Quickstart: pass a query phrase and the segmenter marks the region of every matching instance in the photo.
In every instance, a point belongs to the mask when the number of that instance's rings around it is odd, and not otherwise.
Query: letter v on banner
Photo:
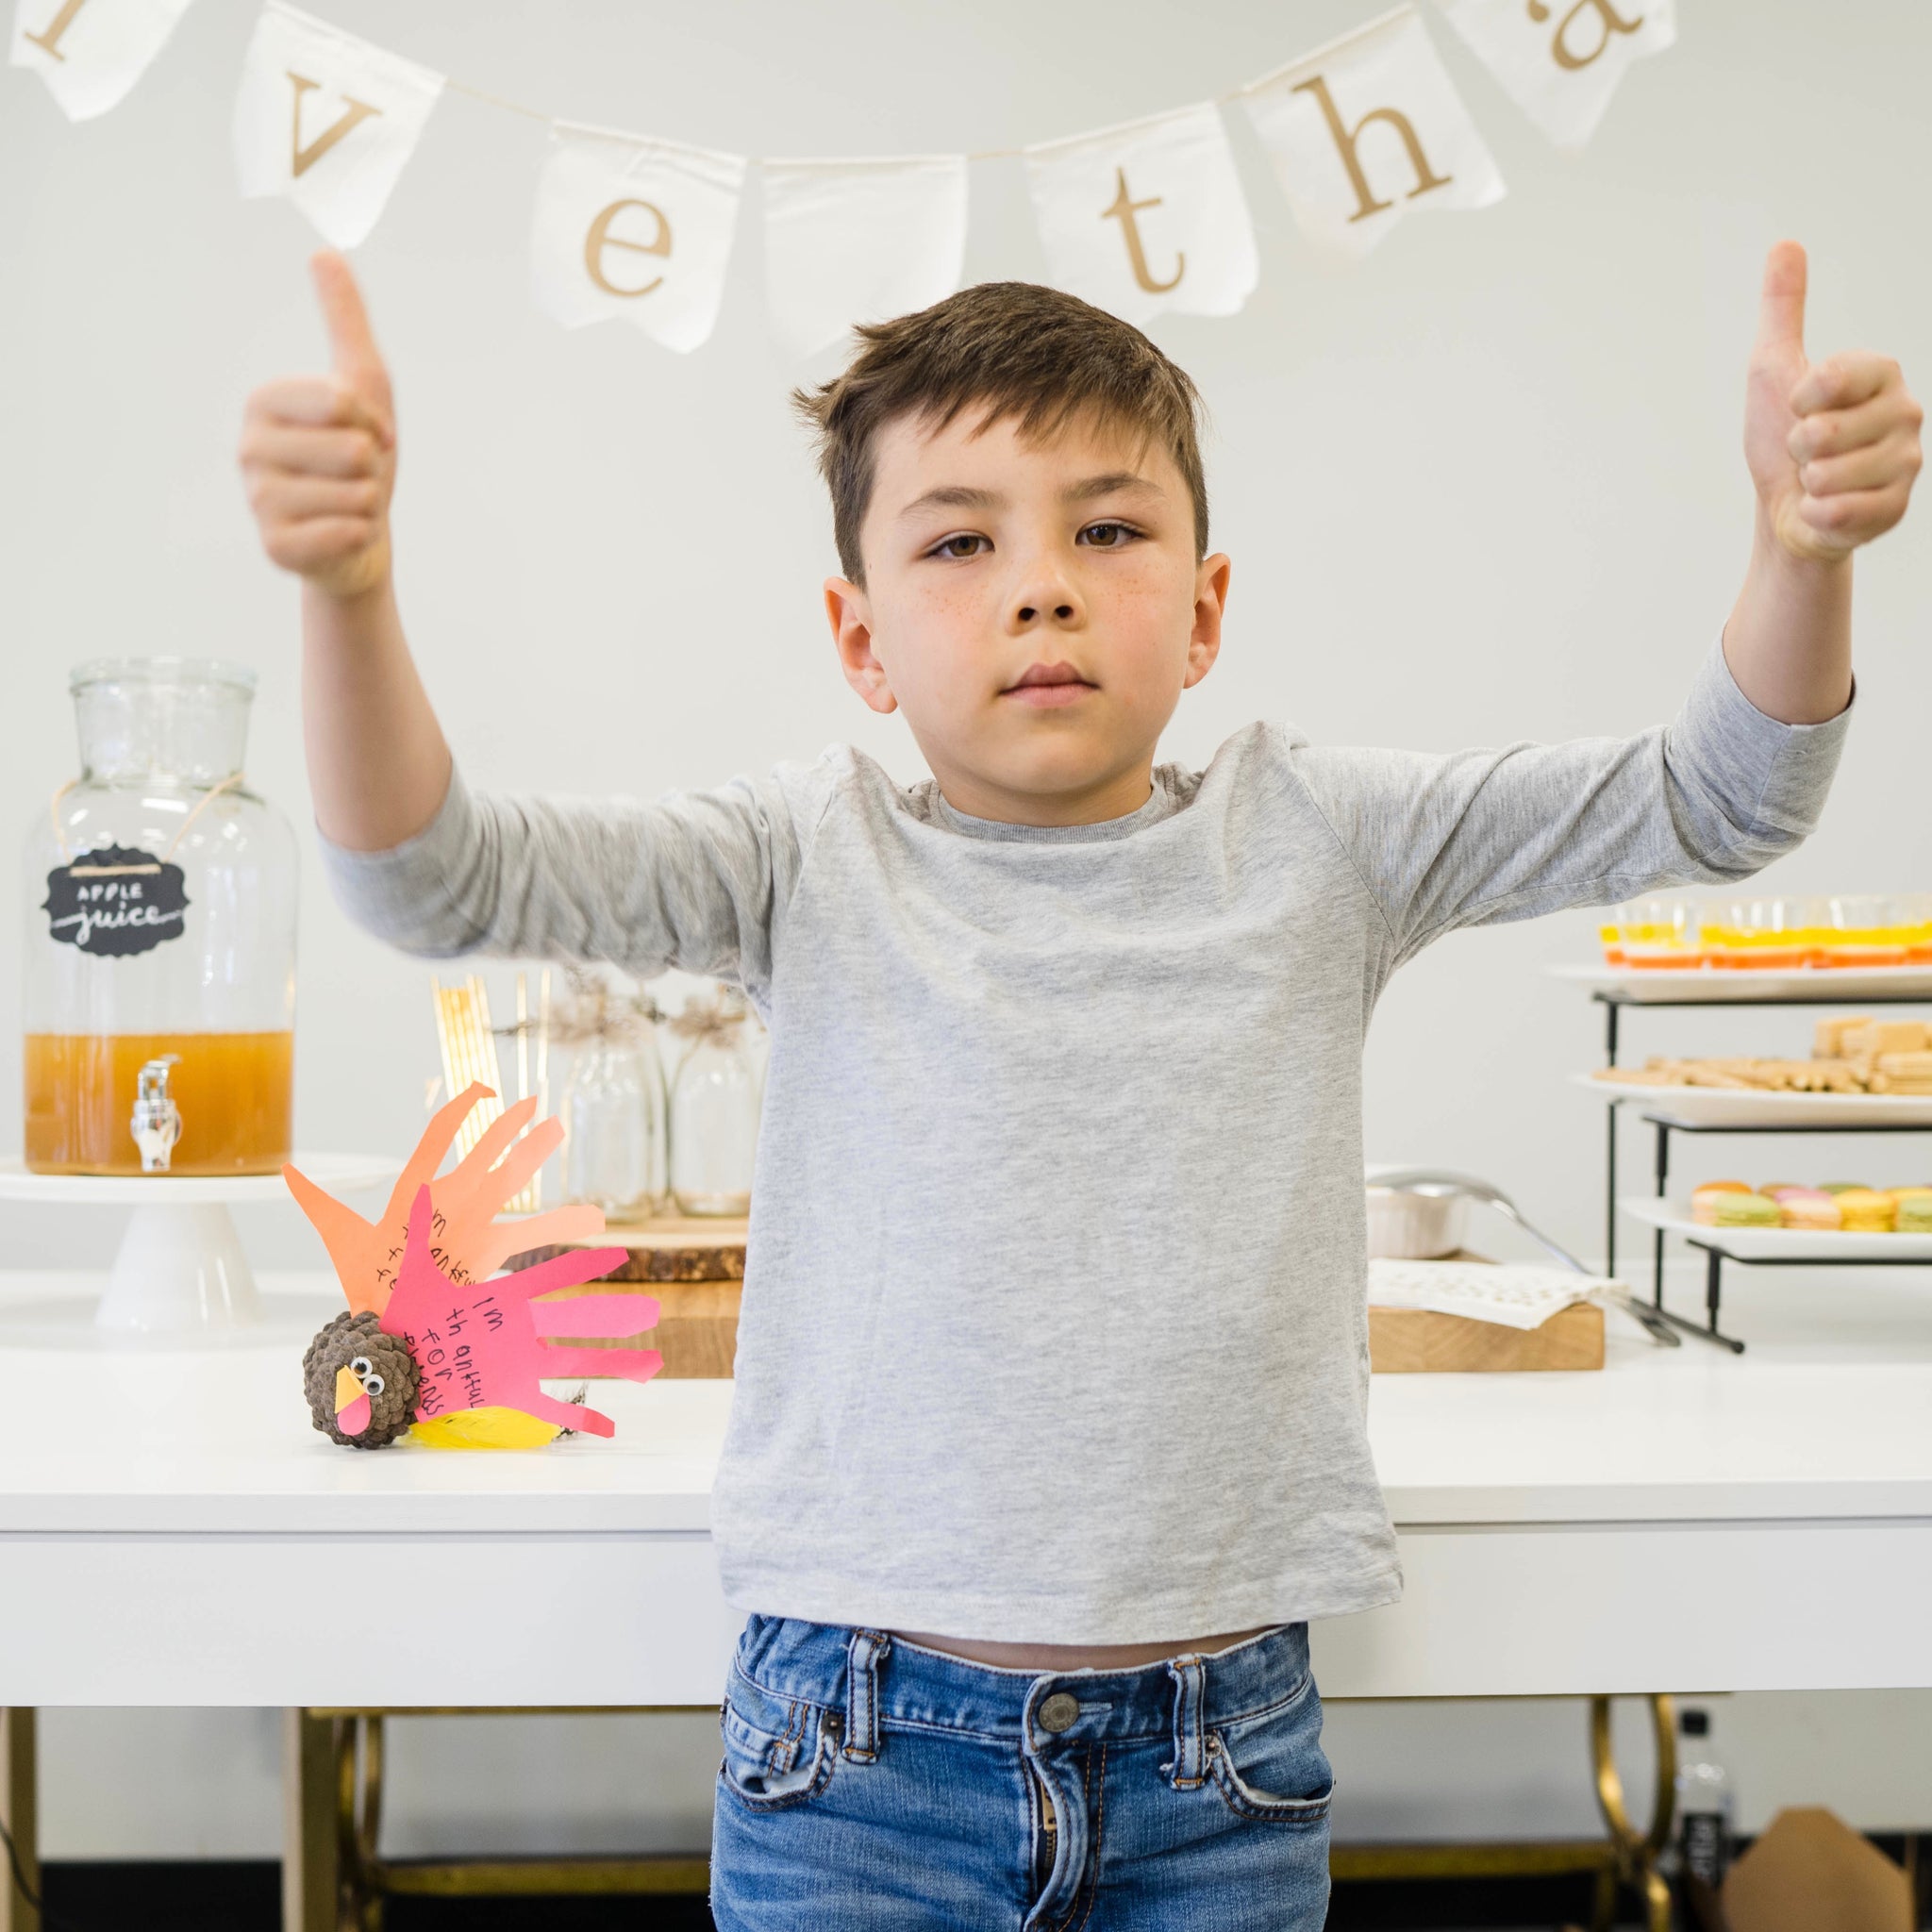
[[[1634,60],[1669,49],[1675,42],[1674,0],[1440,0],[1450,22],[1520,107],[1559,149],[1581,148],[1599,124],[1624,72]]]
[[[13,65],[37,70],[62,110],[76,123],[106,113],[125,98],[168,39],[191,0],[17,0],[10,59]]]
[[[233,127],[238,171],[243,197],[281,196],[292,201],[332,245],[352,248],[373,230],[442,91],[443,77],[275,0],[270,0],[258,22],[245,58]]]
[[[1248,86],[1241,98],[1301,228],[1311,240],[1355,256],[1365,255],[1409,209],[1475,209],[1495,204],[1506,192],[1500,173],[1441,64],[1415,8],[1406,6]]]

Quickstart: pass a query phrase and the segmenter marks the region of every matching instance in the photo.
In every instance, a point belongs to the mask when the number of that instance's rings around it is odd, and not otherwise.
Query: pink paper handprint
[[[381,1331],[405,1342],[419,1370],[415,1420],[426,1422],[464,1409],[508,1407],[555,1425],[607,1437],[615,1431],[611,1420],[594,1409],[552,1399],[538,1386],[543,1377],[615,1376],[642,1383],[659,1373],[663,1358],[657,1349],[577,1349],[545,1338],[613,1339],[634,1336],[656,1325],[659,1312],[656,1297],[633,1294],[599,1294],[540,1302],[533,1298],[591,1282],[619,1266],[628,1256],[622,1248],[574,1250],[508,1277],[459,1283],[440,1268],[432,1253],[430,1191],[425,1184],[411,1206],[400,1275],[379,1320]]]

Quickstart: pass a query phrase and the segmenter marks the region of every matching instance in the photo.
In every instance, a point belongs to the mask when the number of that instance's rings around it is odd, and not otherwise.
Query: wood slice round
[[[513,1271],[527,1268],[576,1247],[624,1247],[629,1251],[629,1259],[601,1279],[608,1281],[652,1283],[741,1281],[744,1274],[747,1222],[741,1218],[665,1217],[640,1224],[612,1226],[600,1236],[567,1243],[543,1245],[510,1257],[505,1265]]]

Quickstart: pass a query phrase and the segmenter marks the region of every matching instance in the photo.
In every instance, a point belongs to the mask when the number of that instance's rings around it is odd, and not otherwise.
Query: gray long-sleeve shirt
[[[1360,1609],[1395,1597],[1400,1569],[1368,1446],[1360,1056],[1370,1012],[1394,967],[1450,928],[1613,901],[1677,882],[1741,879],[1799,841],[1816,822],[1847,723],[1785,727],[1748,704],[1713,649],[1674,724],[1632,738],[1438,755],[1314,747],[1288,727],[1255,724],[1228,739],[1203,772],[1161,765],[1142,808],[1103,824],[1044,829],[965,818],[928,782],[904,789],[855,750],[652,804],[475,797],[458,777],[432,825],[391,852],[326,855],[337,895],[361,924],[409,951],[605,958],[646,978],[673,965],[740,983],[773,1030],[731,1413],[711,1518],[728,1599],[741,1609],[976,1639],[1061,1642],[1162,1641]]]

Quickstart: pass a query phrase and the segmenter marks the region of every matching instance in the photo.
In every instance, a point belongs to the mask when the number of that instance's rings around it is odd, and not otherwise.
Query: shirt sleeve
[[[672,792],[652,802],[474,793],[456,770],[438,815],[422,832],[394,848],[365,854],[321,841],[325,872],[338,903],[359,925],[406,952],[432,958],[476,953],[523,958],[607,960],[645,980],[672,967],[732,981],[761,1006],[770,982],[774,920],[789,895],[817,818],[829,796],[828,760],[807,770],[782,768],[761,782],[741,777],[715,791]]]
[[[1852,708],[1822,724],[1790,726],[1764,715],[1739,691],[1718,644],[1706,659],[1674,723],[1624,740],[1593,739],[1436,755],[1394,751],[1295,747],[1292,766],[1374,898],[1400,958],[1454,927],[1521,919],[1568,908],[1609,904],[1666,887],[1742,880],[1800,843],[1815,826],[1841,751]]]

